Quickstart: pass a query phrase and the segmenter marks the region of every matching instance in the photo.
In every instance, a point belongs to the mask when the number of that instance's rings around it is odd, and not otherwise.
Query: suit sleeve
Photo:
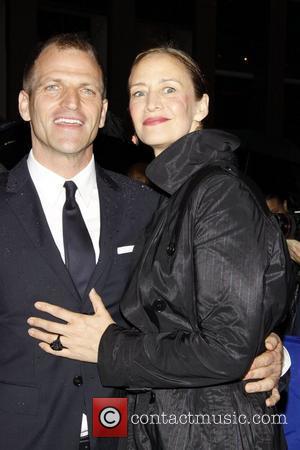
[[[192,331],[180,329],[170,333],[144,334],[134,330],[123,330],[115,325],[110,326],[104,334],[99,347],[99,371],[102,384],[135,388],[149,387],[162,388],[195,387],[213,385],[235,381],[243,378],[255,356],[264,349],[264,338],[271,330],[280,313],[279,301],[281,296],[284,304],[284,289],[282,288],[285,270],[284,262],[280,256],[281,247],[277,246],[274,237],[274,226],[266,227],[266,221],[271,220],[264,215],[249,191],[241,185],[240,181],[229,176],[217,176],[210,179],[204,192],[198,195],[194,215],[194,267],[195,299],[181,299],[186,302],[194,301],[197,324]],[[271,258],[274,253],[278,252],[278,258]]]

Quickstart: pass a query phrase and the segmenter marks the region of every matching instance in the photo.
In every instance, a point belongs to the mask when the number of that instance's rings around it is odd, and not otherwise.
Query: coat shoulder
[[[0,172],[0,187],[5,187],[7,183],[8,177],[8,173],[10,172],[6,171],[4,172]]]
[[[143,184],[133,180],[126,176],[103,168],[103,174],[114,186],[117,190],[121,191],[125,201],[134,202],[136,205],[140,203],[145,205],[151,208],[155,209],[158,204],[161,195],[153,189]]]
[[[1,172],[0,175],[0,194],[2,198],[2,192],[3,194],[6,190],[8,179],[8,173],[10,172]]]
[[[232,204],[238,206],[241,202],[251,208],[258,208],[261,212],[263,216],[269,220],[271,214],[267,207],[263,194],[260,189],[253,180],[242,174],[236,169],[224,170],[220,172],[210,174],[202,183],[200,182],[197,187],[197,194],[219,198],[224,198],[228,197]]]

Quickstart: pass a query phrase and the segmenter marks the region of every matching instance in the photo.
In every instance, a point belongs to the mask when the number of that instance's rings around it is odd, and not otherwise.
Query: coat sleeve
[[[151,387],[158,388],[198,387],[226,383],[242,379],[256,355],[264,349],[264,338],[278,320],[284,308],[285,298],[285,263],[276,229],[249,192],[238,179],[227,176],[220,175],[211,178],[206,185],[206,189],[199,191],[194,207],[194,217],[193,238],[195,299],[181,299],[186,302],[194,301],[196,321],[192,331],[180,329],[171,333],[144,334],[134,330],[124,330],[116,325],[109,326],[102,338],[99,349],[99,371],[102,384],[135,388]]]

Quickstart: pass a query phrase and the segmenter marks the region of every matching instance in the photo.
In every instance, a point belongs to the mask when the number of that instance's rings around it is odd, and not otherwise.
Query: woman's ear
[[[19,94],[18,101],[19,108],[19,112],[21,116],[24,121],[30,121],[29,101],[29,96],[27,92],[23,90],[21,90]]]
[[[139,140],[136,134],[133,134],[131,138],[131,142],[135,145],[137,145],[135,146],[139,145]]]
[[[198,122],[199,123],[208,115],[209,109],[209,97],[207,94],[203,94],[202,98],[196,102],[196,110],[194,116],[194,121]]]

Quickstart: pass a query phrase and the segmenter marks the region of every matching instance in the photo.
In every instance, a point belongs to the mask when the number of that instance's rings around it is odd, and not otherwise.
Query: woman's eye
[[[176,92],[176,89],[173,87],[167,86],[169,87],[165,87],[163,90],[165,94],[170,94]]]
[[[144,93],[143,91],[134,91],[136,92],[132,92],[131,95],[131,96],[135,98],[140,97],[141,97],[145,94]]]

